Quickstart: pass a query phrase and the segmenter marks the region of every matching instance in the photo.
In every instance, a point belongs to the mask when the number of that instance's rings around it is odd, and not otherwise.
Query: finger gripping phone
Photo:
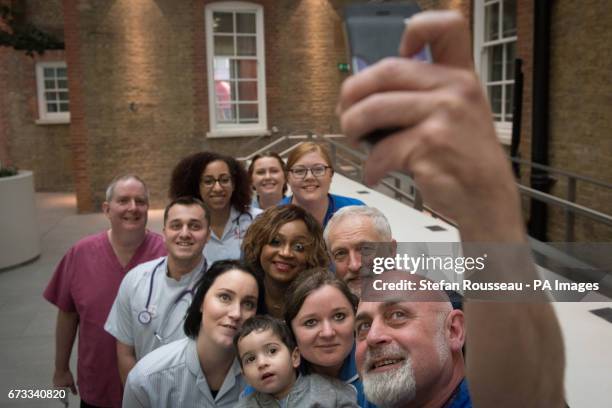
[[[344,14],[344,31],[348,45],[351,69],[353,73],[357,73],[365,69],[369,66],[387,57],[398,56],[398,49],[405,27],[405,20],[422,10],[416,3],[408,2],[401,3],[371,3],[355,4],[345,7]],[[390,134],[400,130],[399,128],[377,129],[362,137],[366,145],[372,146]],[[429,50],[427,47],[412,58],[424,61],[431,62]]]

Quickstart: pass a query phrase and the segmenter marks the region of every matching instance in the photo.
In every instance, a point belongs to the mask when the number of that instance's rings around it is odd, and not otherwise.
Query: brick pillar
[[[3,166],[7,166],[12,165],[9,152],[9,127],[8,122],[9,114],[7,106],[6,94],[5,93],[8,88],[8,61],[9,54],[12,50],[5,46],[0,47],[0,90],[2,91],[2,95],[0,95],[0,160]],[[0,28],[7,30],[8,28],[3,19],[0,19]],[[0,1],[0,5],[7,5],[8,2],[4,1]]]
[[[517,3],[517,32],[518,36],[516,45],[517,57],[523,59],[523,71],[524,77],[523,96],[522,115],[520,151],[522,158],[529,160],[531,156],[531,140],[533,77],[533,29],[534,9],[533,2],[529,0],[519,0]],[[525,183],[528,183],[530,171],[527,167],[523,167],[522,178]]]
[[[70,101],[71,120],[70,133],[75,191],[77,198],[77,208],[79,213],[94,211],[89,170],[88,135],[85,119],[85,105],[83,83],[83,77],[80,48],[81,40],[79,21],[78,0],[63,0],[64,24],[64,32]]]
[[[12,163],[9,152],[9,126],[8,122],[9,114],[6,103],[6,94],[0,96],[0,161],[3,167],[12,165]],[[8,54],[12,51],[6,47],[0,47],[0,90],[3,90],[3,94],[8,88],[7,80],[8,74],[8,62],[7,64]]]
[[[194,134],[206,143],[205,135],[209,128],[208,98],[206,44],[205,23],[205,0],[199,0],[193,2],[194,19],[193,32],[194,47],[193,51],[194,71],[193,77],[194,85],[194,100],[193,104],[194,112]]]

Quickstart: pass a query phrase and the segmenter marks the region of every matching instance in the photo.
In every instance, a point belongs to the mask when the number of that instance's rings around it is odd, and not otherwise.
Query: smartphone
[[[402,2],[400,3],[365,3],[346,6],[344,10],[344,32],[348,44],[350,64],[353,73],[357,73],[365,69],[369,66],[387,57],[398,56],[398,49],[405,27],[405,20],[422,10],[417,4],[412,2]],[[388,135],[400,129],[379,129],[368,134],[363,137],[365,144],[370,147]],[[426,47],[412,58],[428,62],[431,62],[430,48]]]

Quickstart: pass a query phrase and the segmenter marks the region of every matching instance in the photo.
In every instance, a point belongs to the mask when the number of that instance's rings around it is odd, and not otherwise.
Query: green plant
[[[0,178],[13,176],[18,174],[18,170],[15,166],[10,166],[4,167],[0,161]]]
[[[35,52],[39,54],[43,54],[45,50],[64,49],[64,43],[58,40],[52,35],[42,31],[36,27],[23,21],[23,12],[18,9],[14,10],[10,6],[0,5],[0,20],[3,20],[10,29],[8,32],[0,27],[0,46],[8,46],[17,50],[21,50],[25,51],[26,55],[33,56]]]

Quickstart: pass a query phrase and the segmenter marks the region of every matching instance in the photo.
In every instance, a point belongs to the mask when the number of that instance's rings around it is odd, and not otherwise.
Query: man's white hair
[[[120,182],[126,181],[132,179],[133,179],[139,182],[143,185],[147,202],[149,201],[149,193],[148,188],[145,182],[138,176],[134,174],[127,174],[125,175],[118,176],[113,179],[108,186],[105,192],[105,198],[106,202],[110,202],[113,198],[116,185]]]
[[[328,223],[324,231],[324,239],[327,247],[330,248],[329,237],[330,232],[337,224],[350,217],[361,216],[369,218],[373,225],[382,242],[390,242],[392,239],[392,232],[388,220],[381,211],[374,207],[355,205],[344,207],[337,211],[328,222]]]

